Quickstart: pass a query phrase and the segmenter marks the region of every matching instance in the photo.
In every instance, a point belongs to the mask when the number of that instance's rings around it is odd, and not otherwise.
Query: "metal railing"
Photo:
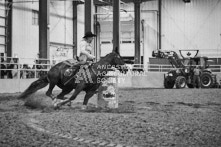
[[[54,62],[49,61],[51,60],[46,59],[42,59],[24,58],[19,58],[7,57],[6,61],[0,61],[0,78],[3,79],[11,79],[30,78],[39,78],[42,74],[46,74],[47,72],[54,64],[50,64]],[[30,61],[28,62],[33,64],[20,63],[21,59],[30,60]],[[5,57],[1,57],[2,60]]]
[[[34,68],[21,68],[21,64],[17,63],[12,63],[15,65],[17,65],[17,68],[8,68],[4,69],[0,68],[0,73],[1,79],[10,79],[14,78],[12,79],[19,78],[38,78],[43,74],[47,73],[47,71],[51,68],[40,68],[42,69]],[[36,64],[36,66],[40,65],[42,64]],[[0,64],[2,64],[1,62]]]
[[[133,64],[131,68],[132,71],[139,71],[154,72],[167,72],[173,69],[175,69],[170,65],[154,64],[147,64],[147,65],[145,68],[143,64]],[[212,72],[221,72],[221,65],[210,65],[209,68]]]
[[[46,74],[49,69],[57,63],[61,61],[55,60],[51,61],[47,59],[31,59],[34,61],[38,61],[38,63],[34,62],[34,64],[26,64],[19,63],[20,59],[21,58],[17,58],[17,63],[4,62],[0,62],[0,77],[1,79],[16,78],[18,79],[23,78],[39,78],[42,74]],[[142,64],[133,64],[130,66],[130,70],[132,71],[136,71],[155,72],[167,72],[172,69],[174,69],[171,65],[153,64],[148,64],[145,66]],[[221,65],[210,65],[209,70],[210,68],[212,72],[221,72]],[[9,74],[17,75],[15,76],[13,76]],[[8,58],[11,59],[13,58]],[[10,66],[13,65],[15,66]]]

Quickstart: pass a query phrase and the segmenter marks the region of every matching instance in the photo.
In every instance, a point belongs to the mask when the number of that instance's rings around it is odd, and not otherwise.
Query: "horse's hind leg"
[[[52,100],[55,98],[52,93],[53,89],[54,89],[55,85],[54,83],[50,83],[49,88],[46,93],[46,95],[50,97],[51,99],[52,97]]]

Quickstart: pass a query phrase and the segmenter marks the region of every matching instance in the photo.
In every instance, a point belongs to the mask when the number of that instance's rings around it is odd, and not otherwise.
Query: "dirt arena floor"
[[[180,90],[174,89],[121,89],[119,92],[119,109],[107,110],[95,109],[94,105],[97,98],[91,98],[88,110],[80,110],[83,94],[82,94],[73,102],[71,107],[65,106],[58,110],[54,110],[50,107],[46,107],[35,109],[31,109],[25,106],[23,101],[15,99],[18,94],[0,94],[0,146],[3,147],[27,147],[31,146],[42,147],[67,147],[71,146],[76,147],[94,147],[101,146],[118,147],[131,146],[129,147],[169,146],[216,147],[221,146],[221,89],[184,89]],[[39,92],[32,97],[45,98],[44,94]]]

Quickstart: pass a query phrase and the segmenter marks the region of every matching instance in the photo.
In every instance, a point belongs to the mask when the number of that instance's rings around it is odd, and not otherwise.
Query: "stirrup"
[[[65,69],[64,76],[68,77],[72,75],[73,71],[71,68],[68,68],[66,71]]]

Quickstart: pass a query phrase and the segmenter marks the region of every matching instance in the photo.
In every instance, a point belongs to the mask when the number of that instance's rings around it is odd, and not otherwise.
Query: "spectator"
[[[6,69],[6,65],[4,64],[5,62],[3,58],[1,58],[0,67],[0,78],[3,79],[5,78],[3,77],[5,77],[7,73],[5,72],[7,71],[2,69]]]
[[[33,65],[32,68],[31,75],[30,73],[31,78],[35,78],[35,67],[37,66]]]
[[[7,70],[8,68],[7,73],[8,78],[12,79],[13,78],[12,71],[14,68],[15,63],[17,66],[18,60],[18,58],[12,58],[11,57],[10,62],[7,66]],[[18,66],[15,67],[18,69]]]
[[[26,71],[27,67],[27,64],[23,64],[23,66],[21,72],[20,78],[26,79],[27,77],[27,69]]]
[[[21,72],[21,78],[26,79],[27,78],[31,78],[32,71],[30,71],[31,68],[26,64],[24,64]]]
[[[47,69],[47,66],[43,65],[44,63],[38,60],[38,62],[35,62],[39,64],[36,64],[37,74],[37,78],[41,77],[43,75],[47,74],[47,71],[44,70]]]
[[[201,87],[201,80],[200,79],[201,71],[199,67],[200,66],[196,66],[196,68],[194,68],[193,73],[194,71],[193,81],[193,85],[195,89],[196,87],[196,83],[200,89]]]
[[[12,76],[12,70],[14,67],[14,61],[11,57],[10,64],[7,65],[7,70],[8,68],[7,73],[7,75],[9,79],[10,79],[14,78]]]
[[[38,60],[36,60],[36,64],[37,74],[37,78],[41,77],[42,74],[42,70],[40,69],[44,69],[43,68],[40,61]]]
[[[27,71],[26,69],[27,77],[27,78],[31,78],[31,72],[30,68],[31,70],[30,65],[29,67],[26,63],[27,66],[26,67]]]
[[[14,79],[18,78],[18,65],[17,64],[13,64],[11,72],[12,74],[12,78]]]

